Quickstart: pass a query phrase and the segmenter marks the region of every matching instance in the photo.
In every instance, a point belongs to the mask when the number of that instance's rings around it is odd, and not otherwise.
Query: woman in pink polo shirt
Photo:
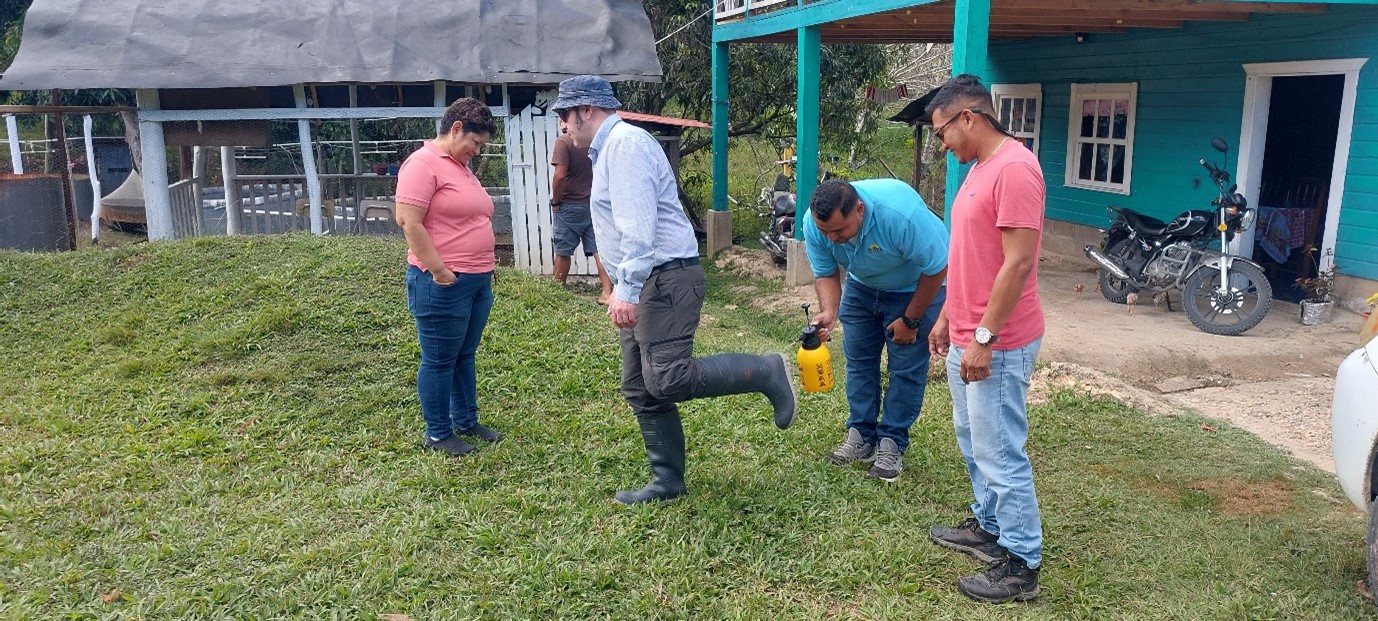
[[[496,443],[502,435],[478,422],[475,355],[493,303],[492,274],[495,267],[494,238],[491,220],[495,205],[468,165],[494,133],[495,121],[488,107],[473,98],[461,98],[449,106],[443,115],[440,134],[409,156],[399,170],[395,212],[408,244],[407,301],[417,327],[422,358],[416,382],[426,431],[422,445],[458,458],[476,449],[460,435]]]

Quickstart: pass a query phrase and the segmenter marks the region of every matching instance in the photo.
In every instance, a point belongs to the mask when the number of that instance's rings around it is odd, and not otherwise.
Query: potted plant
[[[1302,291],[1305,298],[1300,302],[1301,309],[1300,318],[1303,325],[1316,325],[1327,322],[1332,318],[1334,303],[1334,291],[1336,267],[1332,262],[1328,269],[1318,270],[1315,276],[1307,278],[1299,278],[1295,280],[1293,287]]]

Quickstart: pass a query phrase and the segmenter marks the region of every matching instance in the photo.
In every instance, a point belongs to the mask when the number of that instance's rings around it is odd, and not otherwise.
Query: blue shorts
[[[598,252],[594,235],[590,209],[588,203],[566,203],[559,204],[559,211],[554,213],[554,233],[552,238],[556,256],[572,256],[576,248],[582,243],[585,256],[592,256]]]

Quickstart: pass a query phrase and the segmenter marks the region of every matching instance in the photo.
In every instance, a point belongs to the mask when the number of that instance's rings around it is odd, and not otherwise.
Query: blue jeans
[[[965,460],[975,500],[970,508],[983,529],[999,536],[998,543],[1036,569],[1041,564],[1042,530],[1031,465],[1025,446],[1028,437],[1027,396],[1034,365],[1041,343],[1041,339],[1018,349],[993,352],[990,378],[964,385],[960,376],[962,348],[952,346],[946,359],[948,378],[953,404],[953,419],[957,442]]]
[[[945,300],[945,290],[941,288],[924,314],[915,343],[906,345],[897,344],[887,332],[888,325],[901,317],[913,296],[912,292],[892,292],[875,289],[848,278],[845,282],[838,318],[843,328],[843,347],[846,363],[846,390],[850,413],[845,427],[857,430],[865,441],[874,444],[881,438],[891,438],[903,453],[909,444],[909,429],[919,416],[924,397],[930,358],[927,346],[927,335],[934,325]],[[882,349],[888,354],[888,386],[883,395],[883,420],[880,371]]]
[[[475,355],[494,300],[491,285],[491,272],[479,274],[456,274],[457,280],[449,286],[436,285],[430,273],[409,264],[406,279],[408,309],[415,317],[421,352],[421,362],[417,377],[417,388],[427,435],[434,440],[444,440],[456,430],[469,430],[478,423]]]

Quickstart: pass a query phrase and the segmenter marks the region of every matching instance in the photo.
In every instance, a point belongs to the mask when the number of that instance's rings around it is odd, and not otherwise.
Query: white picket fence
[[[531,273],[549,275],[554,273],[553,214],[550,207],[552,167],[550,163],[550,149],[559,135],[558,120],[555,115],[535,106],[529,106],[519,114],[507,118],[506,137],[514,252],[516,266]],[[592,260],[584,256],[582,247],[574,252],[570,275],[597,276],[597,270]]]

